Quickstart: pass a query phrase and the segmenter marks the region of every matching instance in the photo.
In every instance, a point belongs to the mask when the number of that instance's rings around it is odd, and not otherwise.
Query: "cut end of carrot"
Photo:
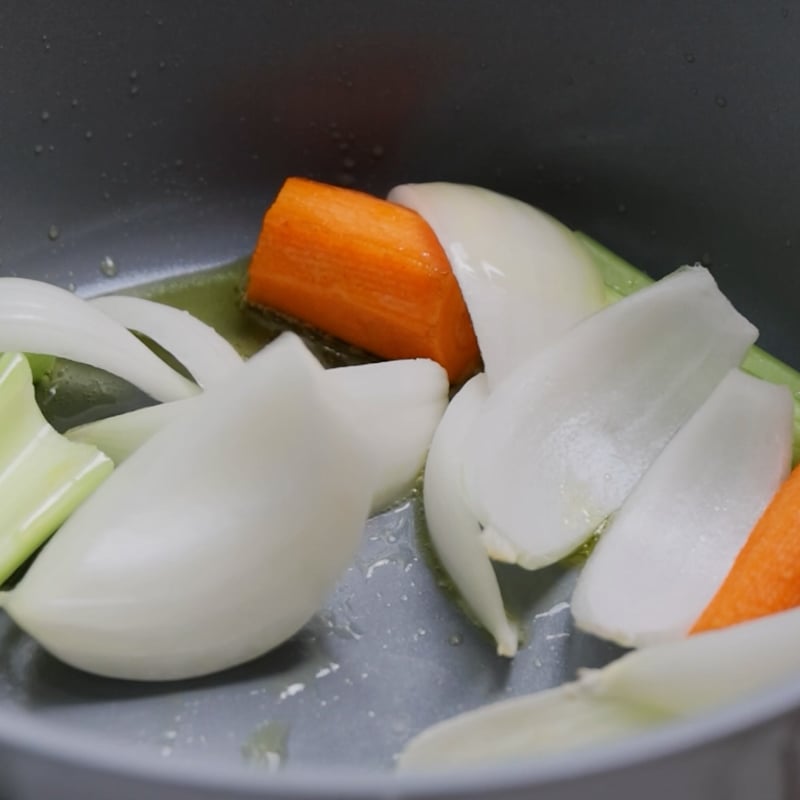
[[[479,366],[479,350],[469,315],[448,259],[431,228],[416,212],[364,193],[299,178],[288,178],[265,215],[257,246],[250,262],[245,297],[248,303],[276,310],[311,324],[341,339],[387,359],[428,357],[443,365],[452,383],[464,379]]]
[[[690,635],[730,626],[789,609],[800,605],[800,467],[796,467],[778,491],[756,525],[716,594],[690,630]]]

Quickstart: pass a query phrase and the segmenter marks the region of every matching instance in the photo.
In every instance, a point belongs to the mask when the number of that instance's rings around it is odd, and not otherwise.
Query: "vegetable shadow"
[[[301,634],[261,657],[240,666],[204,677],[178,681],[138,682],[102,677],[83,672],[63,663],[51,655],[13,624],[0,621],[0,708],[5,694],[14,697],[18,705],[34,710],[68,705],[131,701],[259,682],[288,673],[309,660],[312,644]],[[315,643],[313,650],[315,655],[319,655],[320,645]]]

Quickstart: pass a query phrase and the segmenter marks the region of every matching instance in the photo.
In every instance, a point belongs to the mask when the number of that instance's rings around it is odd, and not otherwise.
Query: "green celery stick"
[[[614,302],[652,283],[652,279],[635,267],[582,232],[576,232],[576,236],[591,255],[605,282],[608,301]],[[741,366],[744,371],[754,376],[774,383],[786,385],[792,393],[794,407],[793,465],[800,463],[800,373],[794,369],[758,347],[754,345],[746,355]]]
[[[112,472],[112,461],[93,446],[71,442],[54,430],[43,417],[34,399],[31,368],[25,357],[19,354],[7,353],[0,357],[0,586],[16,571],[94,489]]]

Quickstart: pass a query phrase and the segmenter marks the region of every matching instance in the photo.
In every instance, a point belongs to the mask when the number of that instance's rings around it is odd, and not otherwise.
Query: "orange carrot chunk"
[[[691,630],[691,634],[728,626],[792,608],[800,604],[800,467],[797,467],[777,492],[754,528],[722,584]]]
[[[479,351],[470,318],[448,259],[431,228],[416,212],[369,195],[300,178],[288,178],[265,216],[258,242],[249,266],[245,298],[249,304],[267,307],[296,318],[386,359],[428,357],[442,364],[452,382],[467,377],[479,364]]]

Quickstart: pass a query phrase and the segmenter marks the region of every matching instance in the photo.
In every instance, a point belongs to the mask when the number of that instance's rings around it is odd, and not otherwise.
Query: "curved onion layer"
[[[72,441],[93,445],[103,452],[116,464],[120,464],[132,454],[161,429],[180,418],[187,406],[198,398],[189,398],[185,400],[163,403],[138,409],[74,427],[65,432],[65,436]]]
[[[331,369],[325,373],[325,378],[344,399],[344,409],[351,417],[354,427],[371,458],[371,485],[374,489],[371,504],[371,513],[379,512],[408,493],[422,469],[430,441],[447,404],[449,384],[446,373],[440,365],[428,359],[411,359]],[[117,463],[124,460],[156,432],[179,417],[186,403],[193,403],[194,399],[149,407],[76,427],[65,433],[69,439],[95,445]]]
[[[464,442],[488,395],[487,381],[483,373],[468,381],[451,401],[433,437],[425,469],[423,494],[426,522],[433,546],[442,564],[458,589],[464,601],[480,622],[496,640],[498,654],[510,657],[517,652],[519,633],[507,619],[497,579],[480,536],[480,526],[464,502],[460,478],[460,469]]]
[[[242,359],[233,347],[211,327],[184,310],[142,298],[117,295],[108,295],[89,300],[90,304],[126,328],[147,336],[166,350],[184,366],[200,386],[205,388],[210,384],[224,378],[242,364]]]
[[[475,186],[446,183],[402,184],[391,190],[387,199],[417,211],[431,226],[448,256],[471,316],[491,389],[528,358],[556,339],[575,324],[605,305],[605,288],[590,256],[568,228],[548,215],[518,200]]]
[[[401,770],[443,768],[522,759],[529,760],[557,752],[565,752],[627,736],[633,736],[668,720],[692,715],[768,688],[796,676],[800,668],[800,608],[736,626],[657,645],[627,654],[601,670],[583,671],[578,681],[547,691],[492,704],[434,725],[409,741],[397,763]]]
[[[686,635],[718,589],[757,520],[789,472],[791,458],[793,401],[787,387],[773,385],[734,370],[722,381],[709,398],[672,439],[630,495],[598,543],[578,581],[572,601],[572,613],[580,628],[627,646],[640,646]]]
[[[368,462],[323,370],[295,336],[285,335],[242,366],[233,382],[214,385],[121,465],[61,528],[4,603],[11,617],[55,656],[78,668],[107,676],[144,680],[180,679],[206,674],[247,661],[277,646],[297,631],[321,605],[357,549],[370,500]]]
[[[686,268],[596,314],[570,331],[552,346],[522,366],[491,394],[467,443],[464,467],[466,499],[483,525],[494,556],[533,569],[559,560],[577,547],[617,508],[672,436],[709,395],[728,371],[738,365],[758,331],[734,310],[705,268]]]
[[[165,364],[129,331],[84,300],[66,290],[43,282],[21,278],[0,278],[0,351],[21,351],[53,355],[89,364],[122,377],[156,399],[164,401],[188,397],[198,393],[198,387]]]
[[[370,513],[377,513],[408,494],[422,470],[431,440],[447,405],[449,386],[446,370],[430,359],[407,359],[331,369],[326,373],[329,380],[347,399],[347,408],[367,450],[371,453],[373,466],[372,484],[374,489]]]

